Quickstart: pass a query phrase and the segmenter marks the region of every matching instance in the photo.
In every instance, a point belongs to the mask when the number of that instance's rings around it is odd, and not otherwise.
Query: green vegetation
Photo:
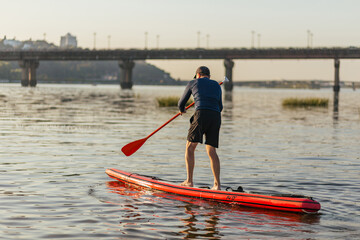
[[[177,106],[178,102],[180,98],[179,97],[171,96],[169,97],[160,97],[156,98],[157,101],[159,106],[162,107],[172,107]],[[186,105],[188,105],[192,103],[194,101],[191,99],[190,98]]]
[[[305,98],[301,99],[295,98],[288,98],[283,100],[282,105],[285,107],[328,107],[329,100],[325,98]]]

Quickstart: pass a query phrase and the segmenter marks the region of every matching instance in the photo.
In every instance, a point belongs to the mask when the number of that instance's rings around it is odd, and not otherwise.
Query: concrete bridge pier
[[[19,61],[19,65],[22,69],[22,73],[21,84],[22,86],[27,87],[29,86],[34,87],[37,85],[36,74],[36,70],[39,66],[39,61],[37,60],[21,60],[23,61]]]
[[[339,109],[339,101],[340,83],[340,60],[337,58],[334,59],[335,73],[334,84],[333,88],[334,92],[334,113],[338,113]]]
[[[225,75],[229,80],[229,82],[226,82],[224,83],[225,91],[232,91],[233,87],[232,75],[233,71],[234,61],[231,59],[225,59],[224,61],[225,71]]]
[[[122,89],[131,89],[133,85],[132,80],[132,70],[135,65],[135,63],[134,61],[129,59],[124,59],[126,60],[119,60],[119,66],[122,70],[122,75],[120,81],[120,85]]]

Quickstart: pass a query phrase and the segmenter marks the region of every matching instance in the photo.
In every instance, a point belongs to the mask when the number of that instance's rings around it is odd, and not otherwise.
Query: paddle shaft
[[[149,138],[164,127],[169,123],[179,116],[180,114],[181,116],[180,112],[175,115],[165,123],[149,135],[145,138]],[[186,110],[194,105],[195,104],[194,102],[192,103],[186,107]]]

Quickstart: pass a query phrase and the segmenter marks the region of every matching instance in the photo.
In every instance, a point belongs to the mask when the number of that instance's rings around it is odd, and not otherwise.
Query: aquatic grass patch
[[[176,107],[180,98],[175,96],[170,96],[168,97],[160,97],[156,98],[157,102],[160,108],[161,107]],[[191,99],[189,99],[186,105],[188,105],[192,103],[194,101]]]
[[[282,101],[282,106],[285,107],[324,107],[328,107],[329,101],[328,99],[324,98],[287,98]]]

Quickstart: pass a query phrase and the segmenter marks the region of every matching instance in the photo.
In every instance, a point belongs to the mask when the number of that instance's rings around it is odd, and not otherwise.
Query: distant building
[[[29,50],[34,48],[33,44],[31,42],[29,43],[24,43],[23,47],[21,48],[24,50]]]
[[[73,36],[69,33],[65,34],[67,35],[61,37],[60,44],[60,48],[77,48],[77,40],[75,36]]]
[[[6,39],[6,36],[4,36],[3,43],[5,45],[10,46],[14,48],[17,48],[21,46],[22,44],[22,42],[17,40],[15,40],[15,38],[11,40],[10,39]]]

